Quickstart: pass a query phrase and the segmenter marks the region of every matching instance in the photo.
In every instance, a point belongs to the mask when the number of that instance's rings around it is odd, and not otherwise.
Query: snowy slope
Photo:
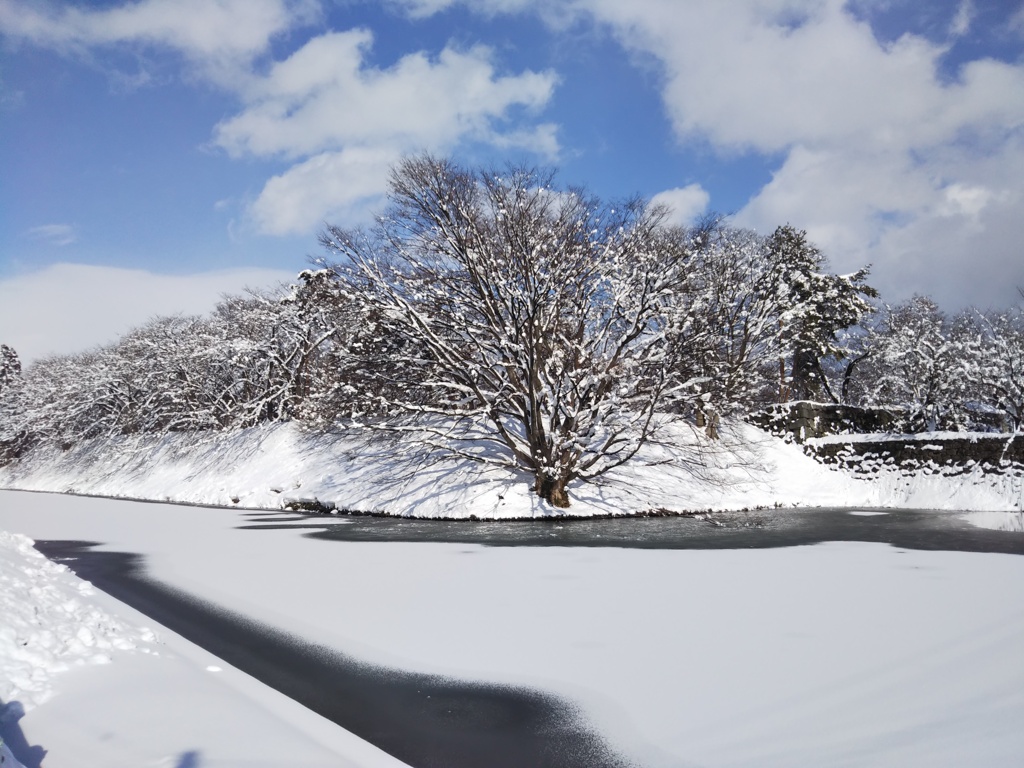
[[[0,737],[26,766],[38,765],[45,752],[46,768],[137,768],[144,765],[185,766],[304,766],[326,768],[365,766],[399,768],[402,764],[165,629],[155,632],[144,625],[152,622],[40,555],[26,536],[0,531]],[[6,512],[0,499],[0,526]]]
[[[0,701],[20,700],[29,709],[48,700],[52,692],[51,682],[54,675],[84,665],[111,664],[113,655],[128,652],[154,653],[155,636],[151,630],[128,626],[100,608],[90,598],[96,594],[91,585],[78,579],[65,567],[52,563],[34,549],[29,538],[0,531],[0,592],[3,596],[3,622],[0,626]]]
[[[137,436],[84,442],[63,453],[37,453],[0,469],[0,487],[251,508],[278,508],[291,501],[312,500],[343,510],[423,517],[523,518],[550,515],[556,511],[536,499],[526,473],[413,454],[406,443],[363,432],[320,435],[304,432],[291,423],[226,433]],[[937,473],[910,477],[893,470],[866,479],[821,465],[791,445],[740,422],[723,426],[723,439],[713,442],[683,423],[667,425],[659,443],[650,445],[633,461],[591,484],[570,485],[571,515],[618,515],[663,508],[675,511],[790,506],[862,506],[1007,511],[1024,509],[1024,483],[1019,473],[993,477],[977,471],[956,477]]]

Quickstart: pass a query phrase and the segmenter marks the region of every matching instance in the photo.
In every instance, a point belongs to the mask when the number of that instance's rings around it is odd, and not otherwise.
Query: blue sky
[[[1024,270],[1024,4],[1011,0],[686,0],[391,0],[152,0],[50,3],[0,0],[0,334],[28,357],[100,343],[151,314],[205,311],[221,292],[285,279],[304,267],[322,223],[359,224],[379,209],[388,166],[404,153],[427,150],[482,164],[522,161],[557,166],[562,180],[613,199],[638,194],[672,203],[681,222],[711,210],[733,214],[735,223],[767,232],[785,222],[806,229],[841,272],[872,263],[874,282],[891,302],[926,292],[950,308],[1012,304]],[[66,301],[46,300],[56,285]]]

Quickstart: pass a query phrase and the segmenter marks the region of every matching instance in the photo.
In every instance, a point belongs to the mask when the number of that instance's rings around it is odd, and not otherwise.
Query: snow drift
[[[96,592],[91,585],[75,577],[65,566],[52,563],[34,549],[32,540],[22,535],[0,531],[0,607],[4,621],[0,629],[0,700],[7,702],[17,701],[28,711],[51,697],[53,676],[76,666],[111,663],[113,654],[124,651],[153,652],[152,645],[156,639],[152,630],[128,626],[106,612],[89,599]]]
[[[860,506],[1004,511],[1024,510],[1024,479],[1019,468],[993,475],[978,469],[907,474],[896,468],[883,468],[869,477],[826,467],[794,446],[740,422],[723,423],[721,440],[710,440],[684,421],[664,425],[657,440],[648,444],[634,460],[591,483],[575,483],[569,486],[572,507],[558,511],[534,495],[530,475],[416,449],[407,437],[363,431],[312,433],[288,423],[222,433],[142,435],[84,441],[64,452],[34,452],[0,469],[0,487],[223,506],[274,509],[291,504],[353,512],[436,518],[521,519],[560,515],[584,516],[637,514],[652,511],[728,510],[786,506]]]

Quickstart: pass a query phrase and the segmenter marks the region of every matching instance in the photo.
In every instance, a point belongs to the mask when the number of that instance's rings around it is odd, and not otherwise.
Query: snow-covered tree
[[[826,261],[821,251],[807,240],[806,232],[785,224],[777,228],[767,241],[766,248],[780,314],[778,319],[781,342],[790,359],[789,376],[786,375],[784,360],[780,361],[780,400],[837,400],[823,371],[822,360],[827,357],[842,359],[847,353],[841,332],[856,325],[874,309],[868,299],[877,297],[877,292],[865,283],[869,269],[864,268],[847,275],[830,274],[825,271]]]
[[[94,437],[155,432],[195,431],[250,426],[267,421],[302,418],[330,423],[341,399],[336,393],[346,374],[347,345],[366,330],[345,315],[345,305],[322,300],[323,285],[333,283],[328,273],[306,272],[288,292],[224,297],[210,317],[161,317],[127,333],[115,343],[75,355],[48,358],[32,364],[9,391],[0,392],[0,441],[22,434],[30,441],[66,446]]]
[[[897,406],[906,410],[912,429],[958,428],[964,421],[963,408],[966,382],[971,378],[964,366],[971,356],[970,329],[964,315],[951,321],[931,298],[916,296],[903,304],[886,308],[869,342],[871,356],[861,373],[865,404],[883,406]]]
[[[980,399],[987,405],[1003,413],[1008,427],[1013,431],[1024,430],[1024,310],[1019,308],[998,312],[977,313],[980,338],[972,356],[967,360],[969,374],[978,386]]]
[[[368,232],[328,227],[320,240],[337,261],[334,270],[342,293],[355,299],[412,353],[396,361],[419,375],[422,388],[432,393],[428,402],[391,393],[387,406],[397,413],[444,417],[440,420],[420,419],[413,428],[451,454],[531,471],[537,494],[556,506],[568,506],[567,484],[576,478],[592,478],[630,459],[651,435],[657,410],[665,404],[677,385],[667,364],[665,339],[676,330],[663,311],[685,268],[685,252],[669,248],[660,228],[661,212],[634,201],[618,207],[603,204],[581,190],[555,188],[550,172],[516,167],[500,173],[469,170],[449,160],[423,156],[404,160],[392,171],[389,209]],[[451,430],[453,419],[483,427],[483,434],[467,429]]]
[[[281,411],[287,416],[322,426],[333,424],[340,415],[349,415],[356,409],[354,384],[359,378],[366,340],[374,330],[373,324],[357,303],[347,299],[338,292],[333,271],[329,269],[304,270],[298,277],[298,281],[279,302],[272,337],[274,342],[272,355],[288,386],[282,392],[286,399]]]
[[[16,377],[20,375],[22,369],[20,360],[15,350],[6,344],[0,344],[0,392],[2,392]]]
[[[683,246],[691,251],[684,283],[673,295],[681,320],[672,353],[677,364],[694,383],[702,396],[700,402],[709,404],[719,410],[745,410],[774,401],[775,393],[766,393],[770,382],[765,373],[779,354],[778,306],[763,238],[750,231],[731,228],[719,219],[701,225],[687,234]]]
[[[768,237],[730,227],[720,219],[703,223],[691,237],[693,248],[686,282],[680,293],[687,317],[681,331],[677,358],[682,366],[689,366],[704,390],[704,397],[725,408],[746,411],[786,399],[837,399],[825,371],[847,356],[856,337],[855,328],[873,308],[868,300],[876,292],[864,283],[866,268],[848,276],[827,273],[824,255],[806,239],[806,234],[785,225]]]
[[[21,374],[22,373],[20,360],[14,349],[5,344],[0,346],[0,463],[10,460],[17,454],[25,440],[25,435],[21,427],[21,420],[16,417],[20,406]]]

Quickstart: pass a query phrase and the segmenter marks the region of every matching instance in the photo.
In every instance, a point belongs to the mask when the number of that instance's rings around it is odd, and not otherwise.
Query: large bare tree
[[[500,172],[468,169],[446,159],[422,155],[404,160],[391,172],[389,207],[372,229],[352,232],[329,226],[322,235],[343,295],[362,302],[384,338],[402,340],[406,354],[394,364],[418,379],[410,390],[432,396],[403,396],[401,388],[390,387],[386,409],[407,419],[387,421],[386,428],[413,430],[432,445],[467,458],[526,470],[533,474],[537,494],[559,508],[569,505],[567,486],[572,480],[593,478],[631,459],[654,432],[658,412],[681,387],[667,362],[666,340],[676,332],[670,293],[680,284],[688,253],[680,239],[662,228],[662,213],[636,200],[621,206],[606,205],[581,190],[555,188],[550,172],[516,166]]]

